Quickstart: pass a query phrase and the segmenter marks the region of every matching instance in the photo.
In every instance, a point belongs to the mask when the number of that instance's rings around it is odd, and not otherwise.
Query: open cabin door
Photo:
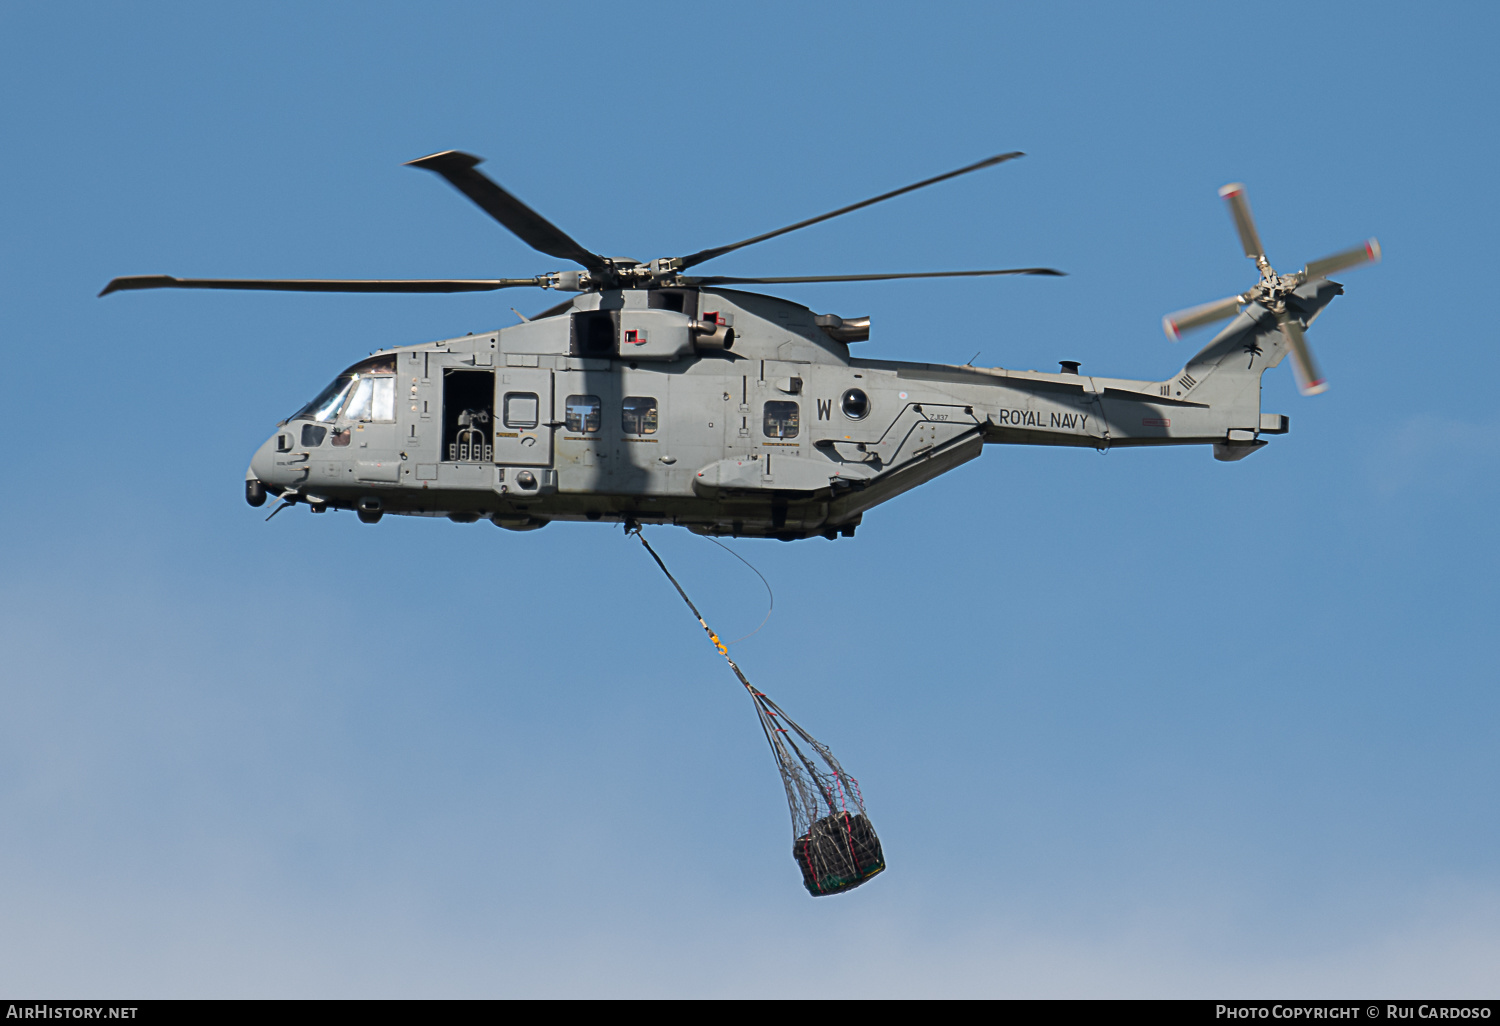
[[[494,462],[501,465],[550,466],[552,462],[553,418],[553,373],[551,369],[507,367],[497,375],[495,399]]]

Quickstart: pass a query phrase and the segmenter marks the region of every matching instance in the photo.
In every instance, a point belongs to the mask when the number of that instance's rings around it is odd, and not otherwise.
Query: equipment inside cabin
[[[494,456],[490,426],[493,416],[495,380],[493,371],[451,370],[445,373],[443,381],[444,425],[443,450],[449,462],[490,462]]]

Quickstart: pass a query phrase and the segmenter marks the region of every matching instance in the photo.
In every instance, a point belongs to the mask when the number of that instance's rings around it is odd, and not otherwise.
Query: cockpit
[[[393,422],[395,418],[395,358],[389,354],[362,361],[342,373],[313,400],[292,416],[289,420],[308,419],[318,423],[330,424],[341,418],[346,422]]]

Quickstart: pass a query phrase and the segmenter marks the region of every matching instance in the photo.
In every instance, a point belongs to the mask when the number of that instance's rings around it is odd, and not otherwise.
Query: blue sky
[[[8,374],[8,462],[0,506],[0,992],[80,995],[205,996],[836,995],[1496,995],[1500,979],[1495,661],[1497,357],[1489,300],[1496,275],[1496,17],[1484,6],[1317,5],[1264,17],[1241,5],[770,4],[624,10],[617,5],[10,5],[0,16],[0,333]],[[1332,389],[1303,400],[1286,366],[1266,377],[1264,409],[1290,415],[1292,432],[1240,464],[1216,464],[1206,450],[1081,452],[1003,448],[868,515],[856,540],[735,543],[776,586],[776,615],[734,654],[757,683],[832,747],[862,782],[892,868],[855,894],[814,902],[799,887],[780,788],[748,703],[643,553],[604,525],[558,525],[520,536],[477,525],[287,512],[268,525],[241,501],[243,467],[277,421],[368,351],[508,325],[552,296],[387,297],[95,292],[115,274],[269,277],[520,277],[555,268],[406,160],[451,147],[482,154],[492,175],[593,249],[646,259],[734,240],[1013,148],[1026,158],[731,255],[713,273],[774,275],[1051,264],[1068,278],[784,288],[812,308],[874,318],[868,356],[1044,369],[1071,358],[1099,374],[1161,379],[1193,353],[1161,337],[1162,314],[1246,288],[1254,279],[1214,190],[1243,180],[1279,270],[1378,235],[1386,261],[1357,271],[1310,335]],[[760,583],[728,555],[683,531],[651,535],[726,636],[748,632],[764,612]]]

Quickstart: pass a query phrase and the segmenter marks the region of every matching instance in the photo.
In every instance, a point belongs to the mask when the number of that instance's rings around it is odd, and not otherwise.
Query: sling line
[[[866,815],[857,780],[846,774],[830,750],[793,721],[774,701],[753,686],[679,582],[645,538],[640,524],[627,524],[627,532],[637,538],[677,592],[753,701],[761,727],[779,767],[793,823],[794,836],[793,855],[803,873],[804,885],[813,896],[838,893],[858,886],[886,868],[880,843]]]

